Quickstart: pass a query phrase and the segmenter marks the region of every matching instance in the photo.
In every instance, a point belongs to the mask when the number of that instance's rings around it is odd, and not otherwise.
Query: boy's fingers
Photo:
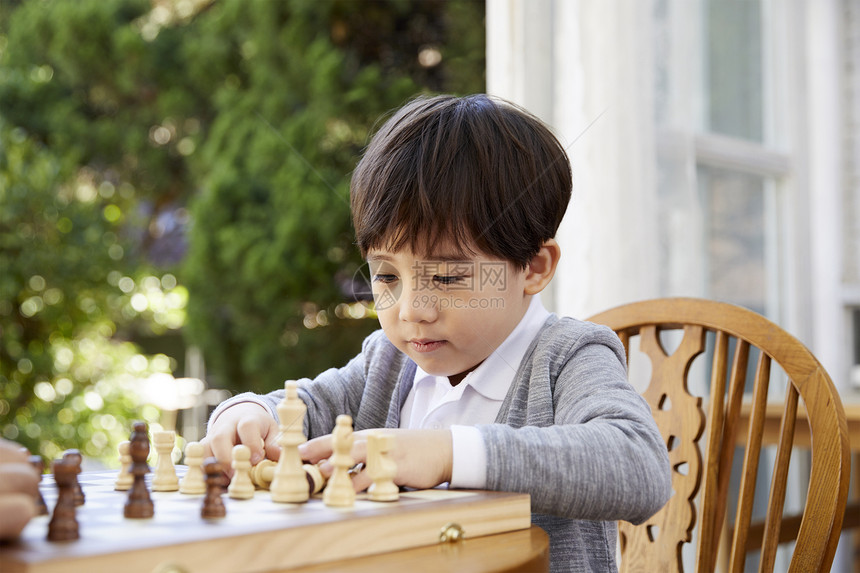
[[[330,478],[334,470],[334,467],[328,459],[324,459],[316,464],[324,478],[327,480]]]
[[[369,488],[372,483],[372,480],[369,476],[366,470],[356,474],[353,478],[353,482],[354,488],[356,492],[360,492],[364,491]]]
[[[213,455],[211,444],[211,436],[207,436],[201,439],[199,443],[203,446],[203,454],[204,458],[209,457]]]
[[[30,453],[24,448],[18,444],[4,439],[0,439],[0,462],[5,463],[27,462]]]
[[[0,497],[0,513],[3,517],[0,521],[0,539],[10,539],[16,537],[32,517],[36,516],[36,510],[35,499],[32,495],[24,494],[5,494]]]
[[[33,467],[26,463],[0,464],[0,495],[10,493],[23,493],[35,497],[38,492],[39,477],[37,472]]]
[[[367,442],[365,437],[360,437],[355,440],[351,452],[351,456],[353,457],[354,463],[362,462],[366,464]]]
[[[331,456],[332,452],[331,443],[331,435],[326,435],[315,438],[304,443],[299,446],[299,452],[303,460],[309,463],[316,463]]]
[[[223,433],[211,434],[206,438],[204,445],[204,457],[214,456],[219,462],[230,464],[232,448],[234,444],[231,436]]]
[[[277,423],[272,420],[269,430],[264,442],[264,450],[265,458],[276,461],[279,459],[280,451],[280,447],[277,442],[279,432]],[[252,456],[252,464],[259,463],[262,459],[255,461]]]
[[[250,449],[252,465],[260,462],[265,456],[263,434],[259,425],[256,420],[245,419],[240,421],[236,428],[238,443],[244,444]],[[232,459],[232,447],[231,450],[231,455],[230,459]]]

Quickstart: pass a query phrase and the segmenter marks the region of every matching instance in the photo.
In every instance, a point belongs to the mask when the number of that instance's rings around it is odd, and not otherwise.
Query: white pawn
[[[249,499],[253,497],[255,489],[251,477],[251,466],[250,461],[251,453],[249,447],[242,444],[238,444],[233,447],[232,454],[232,462],[231,466],[234,471],[233,477],[228,487],[228,494],[231,499]]]
[[[355,493],[352,480],[348,472],[353,463],[351,451],[354,440],[351,417],[347,415],[339,415],[336,419],[336,425],[332,433],[332,446],[333,454],[329,461],[335,467],[323,493],[323,501],[326,506],[337,507],[350,507],[354,505],[355,499]]]
[[[257,489],[269,490],[272,481],[274,477],[274,472],[277,462],[265,459],[251,467],[251,479]]]
[[[393,481],[397,471],[396,463],[390,458],[389,454],[393,448],[395,436],[392,434],[375,431],[367,436],[367,471],[373,483],[368,490],[368,498],[372,501],[395,501],[399,499],[399,488]]]
[[[190,442],[186,445],[185,452],[185,463],[188,467],[184,476],[180,482],[179,489],[179,493],[193,495],[206,493],[206,486],[205,477],[202,467],[204,459],[204,446],[198,442]]]
[[[307,440],[303,432],[303,425],[307,407],[298,395],[296,381],[286,381],[285,386],[285,395],[283,400],[277,405],[280,433],[277,440],[281,450],[279,458],[270,487],[272,501],[281,502],[301,503],[309,500],[309,490],[306,474],[302,467],[303,463],[297,447]]]
[[[130,489],[134,481],[134,477],[130,472],[132,461],[130,453],[130,441],[123,441],[118,446],[118,451],[120,455],[121,469],[115,483],[115,491],[126,491]]]
[[[178,480],[172,458],[172,454],[175,442],[175,431],[158,431],[153,433],[153,444],[158,455],[154,474],[152,482],[152,490],[161,492],[178,491]]]

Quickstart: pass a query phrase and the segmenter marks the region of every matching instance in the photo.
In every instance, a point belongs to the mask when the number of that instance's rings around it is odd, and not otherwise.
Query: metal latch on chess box
[[[439,536],[439,543],[454,543],[461,540],[466,536],[462,526],[454,522],[449,522],[441,528]]]

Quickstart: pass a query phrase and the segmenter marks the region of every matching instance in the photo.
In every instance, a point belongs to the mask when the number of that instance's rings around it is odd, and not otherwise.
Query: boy
[[[377,312],[382,329],[365,339],[361,353],[345,366],[299,382],[301,399],[309,406],[304,430],[311,439],[301,447],[303,458],[313,464],[331,455],[329,435],[339,414],[351,414],[357,433],[352,457],[363,462],[366,442],[361,430],[389,427],[396,435],[397,484],[424,489],[448,482],[450,486],[531,493],[533,522],[549,532],[552,571],[615,570],[616,520],[642,522],[667,501],[671,487],[667,452],[647,405],[627,382],[623,347],[610,329],[547,313],[538,296],[554,275],[561,251],[554,237],[571,195],[571,171],[564,148],[541,122],[515,105],[482,95],[460,98],[449,96],[415,99],[394,115],[375,136],[352,176],[351,199],[357,242],[370,267]],[[252,450],[252,463],[279,455],[275,406],[284,394],[282,390],[263,396],[242,394],[220,405],[213,414],[205,444],[210,453],[227,463],[233,443],[246,443]],[[353,479],[357,492],[369,487],[371,480],[361,473]]]

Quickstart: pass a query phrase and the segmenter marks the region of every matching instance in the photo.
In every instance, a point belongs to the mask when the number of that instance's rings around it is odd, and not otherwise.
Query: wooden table
[[[779,439],[780,425],[780,420],[784,405],[779,402],[766,404],[765,421],[763,431],[763,445],[776,445]],[[860,452],[860,403],[851,402],[843,404],[846,416],[851,449],[855,456]],[[794,443],[794,448],[810,448],[810,436],[808,423],[804,406],[801,402],[798,406],[798,421],[802,420],[806,423],[798,423],[795,428]],[[751,404],[744,403],[741,410],[740,423],[736,438],[738,445],[744,445],[746,441]]]

